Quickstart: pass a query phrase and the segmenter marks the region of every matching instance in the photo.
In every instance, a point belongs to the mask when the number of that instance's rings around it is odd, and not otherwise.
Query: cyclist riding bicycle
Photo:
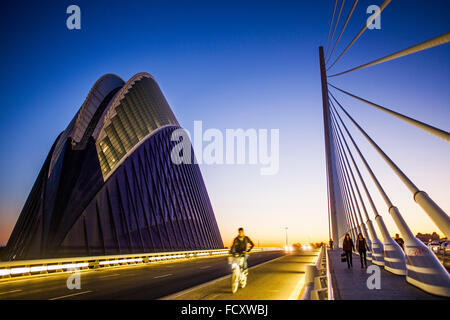
[[[243,255],[244,259],[244,263],[243,268],[245,273],[248,274],[247,265],[248,254],[254,246],[253,242],[249,237],[244,235],[244,230],[241,226],[238,230],[238,236],[234,238],[230,251],[231,254],[236,254]]]

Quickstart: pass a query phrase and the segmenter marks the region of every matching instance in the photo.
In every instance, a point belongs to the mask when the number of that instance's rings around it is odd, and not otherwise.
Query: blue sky
[[[2,44],[1,56],[0,155],[0,243],[5,243],[54,139],[67,125],[83,102],[94,82],[105,73],[114,73],[126,80],[136,73],[146,71],[155,77],[182,126],[192,131],[193,120],[202,120],[204,128],[253,128],[280,129],[280,170],[276,176],[259,176],[259,166],[203,165],[202,171],[225,243],[233,236],[237,227],[243,225],[253,238],[267,244],[283,243],[284,235],[283,227],[288,225],[291,240],[303,242],[325,240],[328,234],[321,97],[317,47],[326,43],[334,0],[298,1],[8,1],[3,3],[0,24]],[[450,129],[449,46],[445,45],[427,51],[335,78],[331,82],[353,93],[446,130]],[[407,174],[448,212],[450,205],[448,194],[450,177],[448,166],[450,151],[447,143],[342,95],[336,94],[351,113]],[[450,3],[444,0],[422,1],[393,0],[381,15],[381,30],[368,30],[332,69],[337,72],[362,64],[446,32],[450,29]],[[354,132],[375,170],[415,232],[436,230],[405,188],[361,137]],[[366,7],[383,1],[361,0],[334,53],[335,57],[361,28],[367,18]],[[75,3],[81,7],[81,30],[67,30],[66,25],[66,7]],[[376,200],[390,230],[396,231],[380,198]],[[346,1],[337,34],[353,1]]]

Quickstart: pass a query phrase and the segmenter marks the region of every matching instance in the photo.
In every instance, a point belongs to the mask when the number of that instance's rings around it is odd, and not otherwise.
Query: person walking
[[[366,255],[367,250],[369,250],[366,240],[361,233],[360,234],[359,232],[356,246],[360,256],[361,264],[361,268],[367,268],[367,264]]]
[[[352,264],[352,250],[354,250],[354,246],[353,242],[348,233],[346,233],[346,234],[343,241],[343,249],[346,256],[346,259],[349,270],[353,265]]]
[[[402,249],[404,252],[404,240],[400,237],[398,233],[396,235],[395,233],[395,237],[394,239],[397,243]]]

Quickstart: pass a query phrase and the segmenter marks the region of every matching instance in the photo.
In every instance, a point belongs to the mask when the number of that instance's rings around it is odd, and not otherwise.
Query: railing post
[[[382,217],[378,214],[375,219],[377,223],[383,238],[384,256],[384,268],[389,271],[395,274],[400,275],[406,275],[406,264],[405,255],[403,251],[400,246],[396,243],[390,235],[384,222]]]
[[[373,226],[373,224],[371,220],[367,220],[366,223],[368,227],[369,234],[371,235],[372,241],[372,262],[375,264],[379,265],[384,266],[384,254],[383,256],[384,249],[383,245],[376,235],[375,230]]]
[[[403,218],[395,206],[391,206],[389,211],[401,233],[405,238],[404,248],[405,246],[406,266],[407,270],[406,277],[406,281],[418,287],[427,292],[443,296],[450,297],[450,277],[448,272],[440,262],[434,253],[421,241],[415,237],[413,235]]]

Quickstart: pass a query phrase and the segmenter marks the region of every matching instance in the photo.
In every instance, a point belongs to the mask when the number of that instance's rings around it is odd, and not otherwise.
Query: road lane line
[[[173,275],[171,274],[165,274],[167,275],[162,275],[154,277],[153,276],[154,279],[166,277]]]
[[[296,286],[289,296],[288,300],[300,300],[300,296],[302,293],[304,288],[305,282],[305,278],[306,274],[304,271]],[[318,253],[316,257],[320,256],[319,255],[319,253]],[[309,263],[305,263],[306,266]],[[315,261],[314,262],[315,264]]]
[[[204,267],[200,267],[200,269],[206,269],[212,267],[210,266],[202,266]]]
[[[304,272],[300,279],[293,291],[291,293],[288,299],[289,300],[299,300],[299,298],[305,283],[305,274]]]
[[[220,281],[231,277],[231,273],[226,275],[212,280],[195,286],[178,292],[164,297],[159,298],[156,300],[172,300],[178,297],[186,294],[190,292],[204,287]],[[248,268],[249,270],[252,269],[259,267],[268,263],[276,261],[282,258],[288,256],[284,254],[282,256],[266,261]]]
[[[89,293],[93,291],[85,291],[83,292],[82,292],[66,295],[58,297],[48,299],[51,300],[56,300],[65,298],[79,295]]]
[[[23,290],[19,289],[15,289],[17,290],[13,290],[4,292],[0,292],[0,296],[1,295],[17,292],[21,292]]]

